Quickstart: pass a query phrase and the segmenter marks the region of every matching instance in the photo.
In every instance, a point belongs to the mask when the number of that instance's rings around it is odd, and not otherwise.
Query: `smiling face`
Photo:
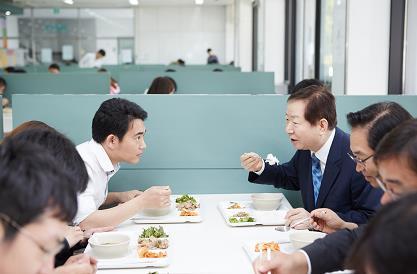
[[[286,122],[286,126],[285,130],[289,137],[293,146],[299,150],[308,150],[317,151],[321,147],[322,143],[321,135],[321,131],[319,123],[316,125],[311,125],[304,117],[306,105],[305,101],[301,100],[291,100],[287,103]]]
[[[357,159],[363,161],[364,159],[368,159],[363,163],[356,163],[356,171],[362,173],[365,178],[373,187],[378,188],[378,185],[375,178],[378,174],[377,168],[371,156],[374,154],[374,150],[371,149],[368,145],[368,128],[364,127],[355,127],[357,128],[352,128],[350,138],[350,147],[353,154]]]
[[[19,273],[36,274],[50,273],[54,266],[54,261],[56,253],[59,252],[62,247],[61,243],[64,238],[64,234],[66,225],[65,223],[50,216],[44,216],[37,221],[25,226],[24,228],[24,233],[18,231],[14,238],[9,241],[0,241],[0,273],[5,274]]]

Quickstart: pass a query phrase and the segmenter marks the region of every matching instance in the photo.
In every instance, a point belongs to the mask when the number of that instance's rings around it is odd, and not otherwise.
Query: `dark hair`
[[[5,79],[1,77],[0,78],[0,86],[5,86],[3,87],[7,88],[7,83]]]
[[[222,72],[224,71],[220,68],[217,68],[213,69],[213,72]]]
[[[70,184],[71,180],[70,175],[64,171],[54,157],[37,144],[17,141],[13,139],[8,139],[0,145],[0,213],[9,217],[15,221],[18,225],[23,226],[27,225],[37,220],[41,215],[47,211],[51,212],[53,217],[66,222],[71,222],[75,216],[77,209],[77,194]],[[12,240],[17,231],[13,226],[7,224],[4,219],[0,219],[5,229],[5,239]]]
[[[19,68],[15,68],[13,72],[14,73],[27,73],[25,69]]]
[[[368,145],[372,150],[375,150],[378,144],[385,135],[401,123],[412,118],[411,114],[400,105],[394,102],[381,102],[370,105],[359,111],[355,112],[351,112],[347,114],[347,121],[351,128],[362,127],[367,127],[369,132],[367,137]]]
[[[43,129],[54,130],[54,129],[45,123],[40,121],[34,120],[30,120],[32,121],[27,121],[21,124],[8,133],[6,135],[7,138],[10,138],[15,136],[26,130],[31,129]]]
[[[332,93],[328,90],[326,86],[322,86],[312,85],[313,86],[308,86],[295,92],[290,95],[287,101],[288,102],[296,100],[300,100],[305,101],[306,105],[305,110],[304,117],[310,124],[315,125],[321,119],[326,119],[328,123],[328,127],[330,130],[335,128],[337,124],[336,108],[335,103],[335,98]]]
[[[412,194],[402,198],[383,207],[375,216],[371,221],[364,232],[351,250],[347,266],[354,269],[356,274],[369,273],[367,270],[371,269],[372,273],[385,274],[412,274],[417,273],[417,263],[416,265],[417,251],[415,244],[417,241],[417,194]]]
[[[323,82],[317,79],[304,79],[296,84],[291,91],[291,93],[295,93],[296,92],[307,87],[315,85],[316,86],[324,86]]]
[[[57,163],[59,163],[60,167],[70,174],[72,180],[71,184],[77,193],[81,193],[84,192],[87,186],[89,177],[83,160],[76,149],[72,141],[54,129],[31,128],[23,131],[13,137],[15,140],[29,143],[38,144],[54,156]]]
[[[158,77],[153,80],[153,81],[148,91],[148,94],[169,94],[173,91],[175,92],[177,87],[176,84],[175,80],[170,77]]]
[[[387,134],[380,142],[375,150],[374,159],[377,164],[381,161],[392,158],[403,158],[407,159],[407,163],[410,169],[417,175],[417,119],[412,119],[402,123]]]
[[[185,66],[185,61],[182,59],[178,59],[177,62],[178,65]]]
[[[207,49],[207,53],[209,53],[213,50],[210,48],[209,48]]]
[[[101,49],[97,51],[99,52],[98,53],[104,57],[105,55],[106,57],[106,53],[105,50]]]
[[[48,71],[50,69],[58,69],[56,70],[60,71],[60,66],[58,64],[54,63],[52,64],[48,67]]]
[[[139,119],[144,121],[147,117],[147,112],[135,103],[121,98],[113,98],[103,102],[95,114],[92,123],[92,138],[98,143],[102,143],[110,134],[114,134],[121,140],[122,140],[127,131],[130,124],[134,119]]]
[[[103,68],[101,68],[96,71],[102,73],[103,72],[107,72],[107,69]]]
[[[4,70],[5,72],[9,73],[13,73],[15,70],[16,69],[12,66],[7,66],[9,67],[5,67]]]
[[[164,71],[166,72],[176,72],[176,70],[171,68],[169,68]]]

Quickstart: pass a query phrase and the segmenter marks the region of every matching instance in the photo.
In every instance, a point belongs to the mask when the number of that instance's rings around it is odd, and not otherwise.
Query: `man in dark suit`
[[[301,191],[304,207],[290,210],[287,215],[287,224],[297,229],[303,229],[308,228],[309,224],[310,211],[323,207],[332,209],[345,221],[359,224],[365,223],[379,205],[380,191],[372,189],[360,174],[355,171],[355,163],[349,158],[350,146],[349,135],[337,128],[335,99],[325,86],[311,85],[293,93],[288,99],[286,118],[286,131],[297,151],[289,162],[279,165],[262,160],[256,153],[246,153],[241,156],[241,163],[244,168],[249,171],[249,182],[261,184],[271,184],[278,188]]]
[[[357,168],[374,187],[380,187],[385,191],[381,199],[381,203],[385,204],[397,199],[402,195],[417,191],[417,151],[413,148],[417,147],[417,120],[413,119],[409,113],[396,103],[385,102],[372,105],[360,111],[348,114],[348,122],[352,126],[351,145],[354,155],[353,160],[357,163]],[[361,225],[357,228],[349,227],[347,223],[341,220],[328,209],[320,209],[312,212],[314,228],[323,231],[331,233],[322,239],[317,240],[312,244],[305,247],[301,250],[290,255],[282,253],[276,253],[274,259],[268,262],[257,260],[253,263],[255,273],[266,273],[272,270],[276,273],[287,274],[307,273],[316,274],[334,271],[343,269],[344,263],[352,245],[366,230],[366,225]],[[366,159],[373,157],[378,166]],[[398,123],[402,125],[395,128]]]

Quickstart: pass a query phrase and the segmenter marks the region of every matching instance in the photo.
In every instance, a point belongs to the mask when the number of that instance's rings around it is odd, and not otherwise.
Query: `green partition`
[[[171,77],[177,82],[177,94],[274,94],[274,74],[271,72],[216,72],[194,71],[165,72],[153,71],[147,71],[143,72],[137,71],[122,71],[119,76],[119,83],[122,93],[135,94],[141,94],[150,86],[154,78],[161,76],[167,76]]]
[[[7,89],[5,95],[8,98],[12,99],[12,94],[105,94],[109,93],[110,81],[110,75],[107,73],[87,73],[83,74],[75,73],[50,74],[46,73],[15,73],[13,74],[6,74],[1,76],[7,81]]]
[[[283,162],[288,161],[295,151],[291,145],[285,132],[285,113],[287,96],[273,95],[188,95],[168,96],[127,95],[121,96],[140,104],[150,115],[145,123],[147,130],[146,139],[147,149],[139,165],[124,165],[111,181],[110,190],[125,190],[135,188],[143,189],[153,185],[170,185],[175,193],[238,193],[275,191],[274,187],[251,184],[247,182],[247,173],[240,166],[239,156],[244,152],[257,152],[264,156],[271,152]],[[76,144],[91,139],[91,120],[99,105],[111,96],[97,95],[14,95],[13,126],[32,119],[44,121],[69,136]],[[358,110],[372,103],[385,100],[394,100],[406,107],[413,115],[417,115],[417,96],[338,96],[337,101],[339,127],[348,131],[345,115],[349,112]],[[294,206],[302,205],[298,192],[285,191]]]
[[[4,133],[3,120],[3,109],[0,114],[0,142],[3,138]],[[2,102],[2,97],[0,94],[0,102]]]

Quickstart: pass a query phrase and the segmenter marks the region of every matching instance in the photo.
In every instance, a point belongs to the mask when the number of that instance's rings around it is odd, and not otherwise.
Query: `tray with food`
[[[202,221],[202,217],[200,211],[200,204],[198,198],[188,194],[178,196],[173,194],[170,207],[166,208],[158,209],[146,209],[132,218],[135,223],[146,223],[150,224],[165,223],[184,223],[189,222],[194,223]]]
[[[218,207],[227,224],[231,226],[243,226],[266,225],[281,225],[285,224],[285,215],[289,209],[284,205],[280,203],[276,203],[269,207],[257,207],[258,204],[252,200],[253,201],[223,201],[219,203]]]
[[[138,237],[130,233],[118,232],[107,232],[94,234],[89,240],[89,245],[85,248],[85,253],[89,254],[97,259],[97,265],[98,269],[117,269],[134,268],[157,267],[163,267],[169,265],[169,238],[162,227],[150,227],[144,229]]]

